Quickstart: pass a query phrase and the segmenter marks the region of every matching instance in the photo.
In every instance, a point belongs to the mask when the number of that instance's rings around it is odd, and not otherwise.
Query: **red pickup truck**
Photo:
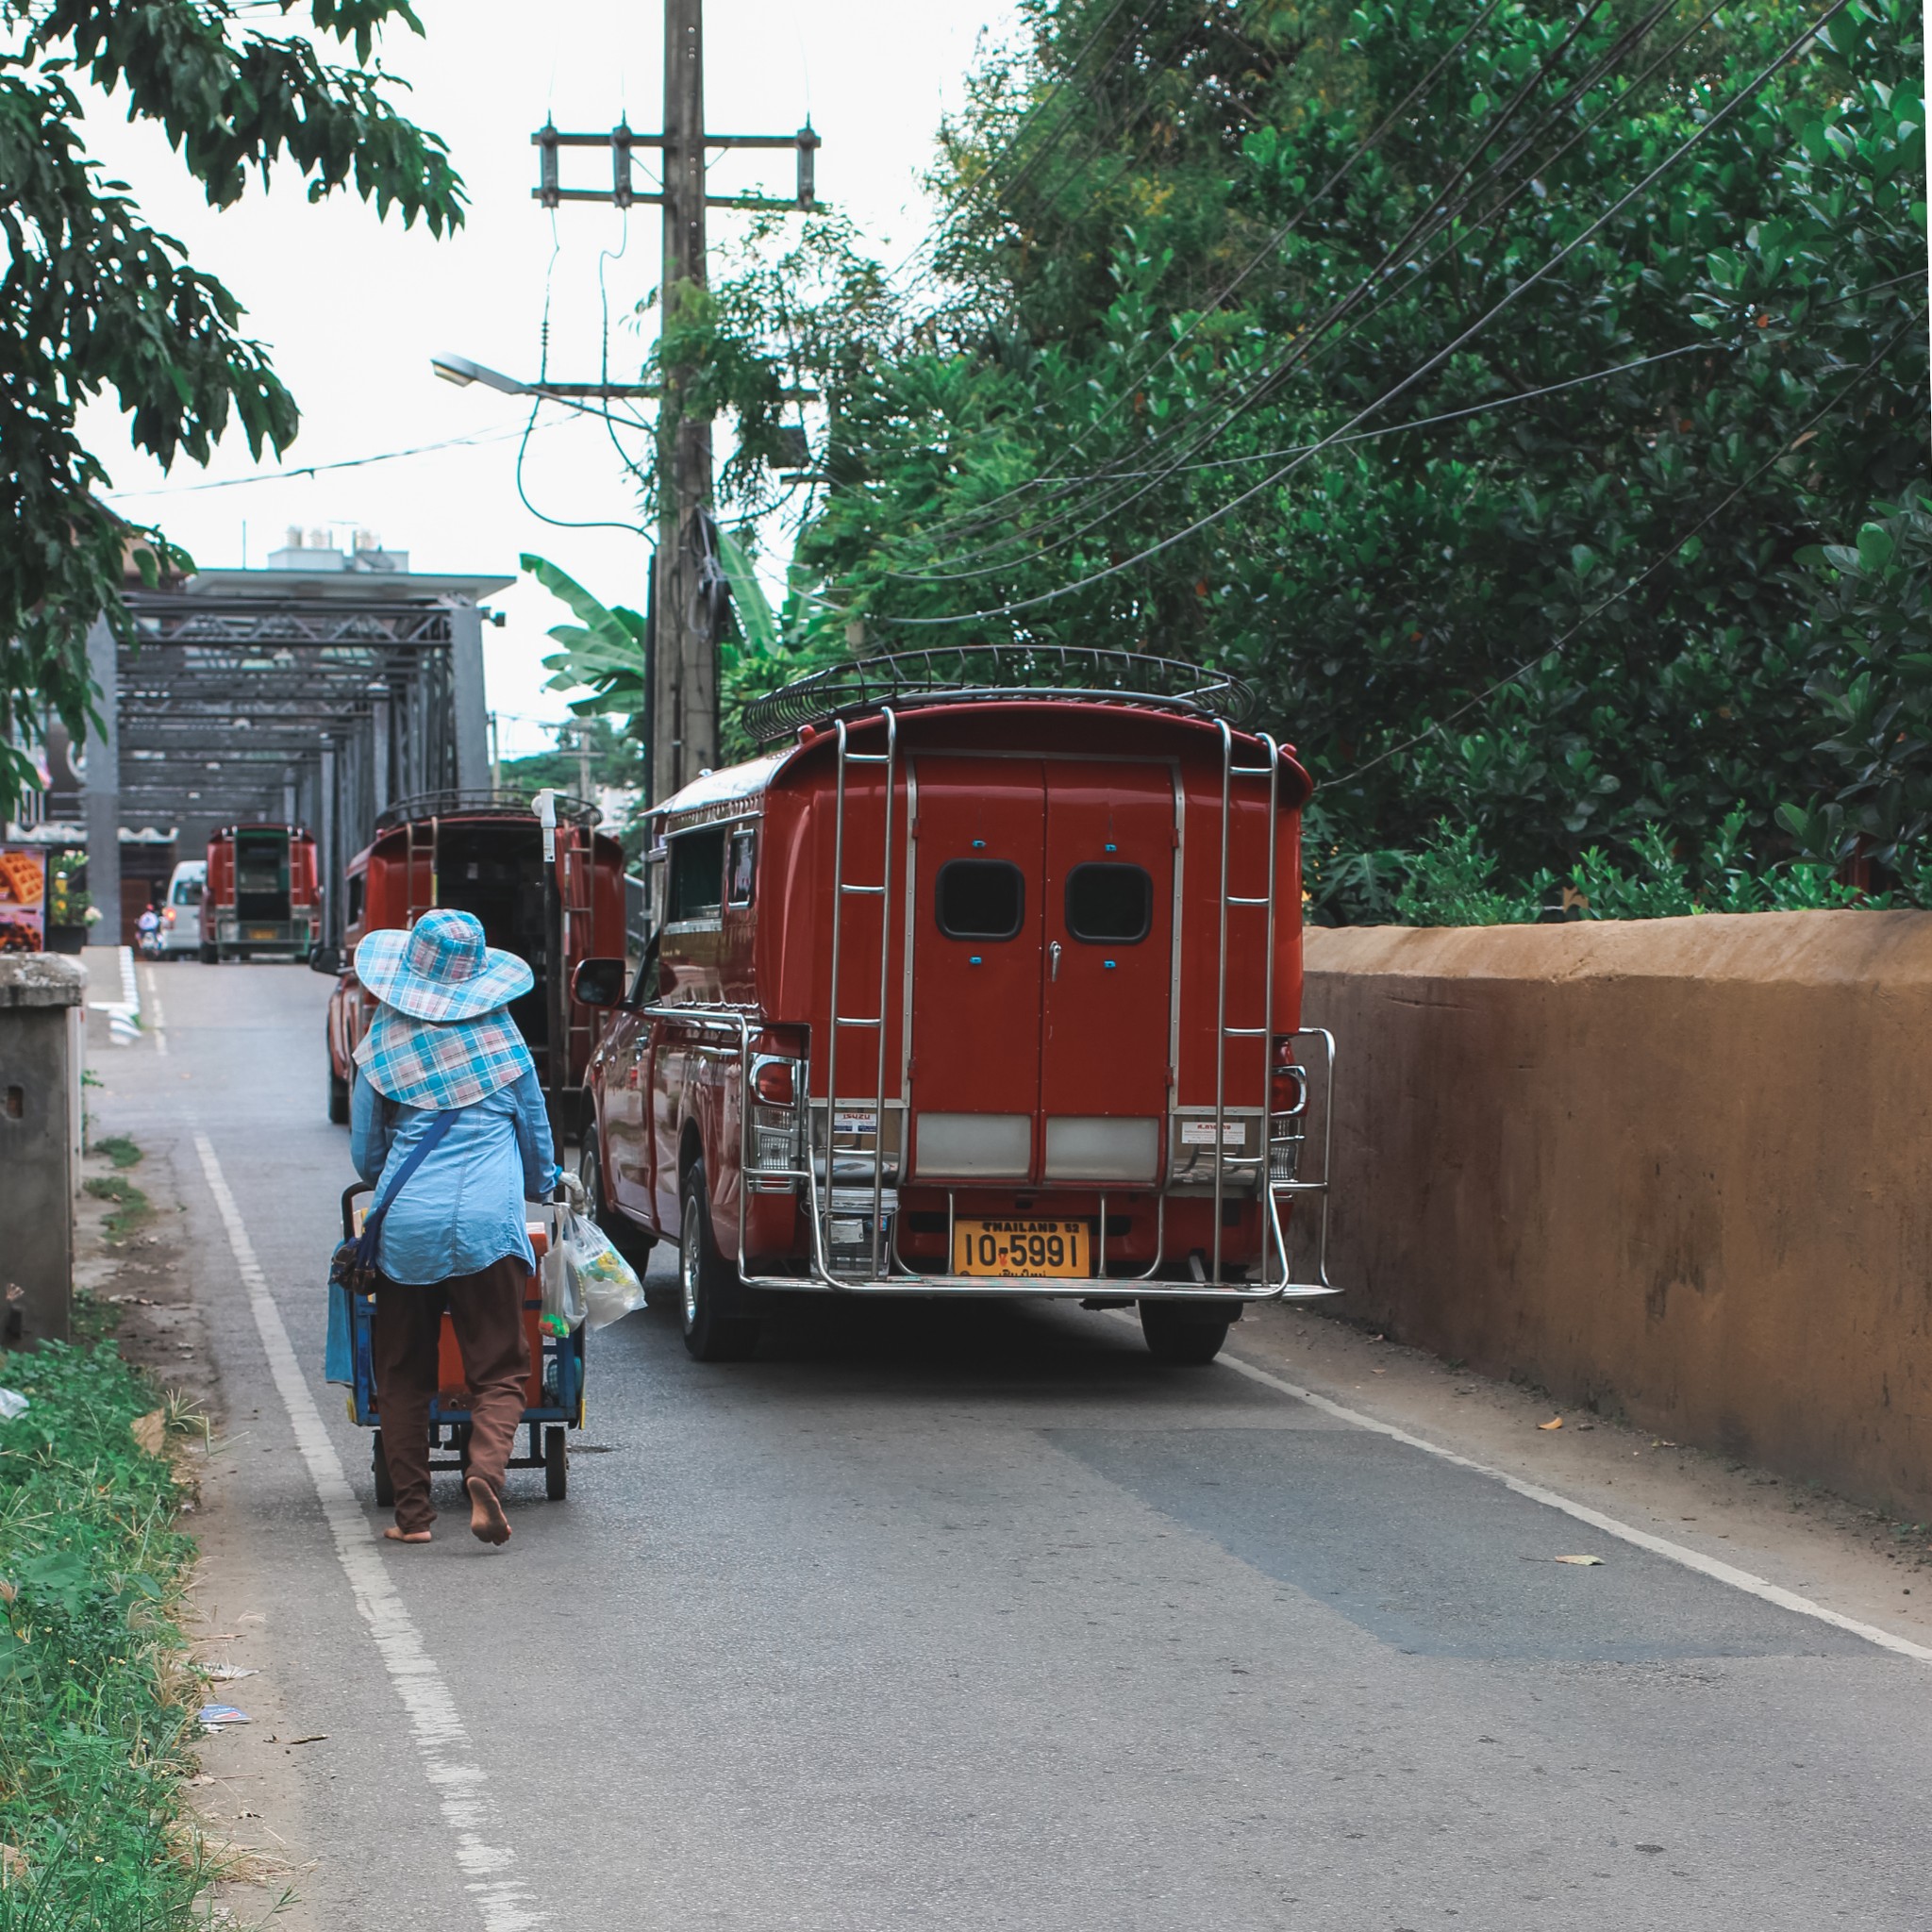
[[[1286,747],[1230,723],[1241,688],[1189,667],[1102,651],[1078,655],[1078,689],[1021,688],[941,675],[925,657],[810,678],[750,708],[774,746],[756,760],[699,777],[655,813],[657,933],[634,979],[615,956],[578,966],[575,994],[613,1014],[591,1062],[581,1171],[595,1213],[635,1258],[658,1239],[676,1241],[686,1343],[701,1359],[744,1355],[777,1298],[816,1294],[1053,1295],[1138,1308],[1150,1348],[1173,1361],[1210,1360],[1245,1302],[1334,1291],[1291,1278],[1286,1222],[1298,1195],[1313,1196],[1324,1251],[1327,1174],[1300,1171],[1311,1099],[1303,1046],[1319,1047],[1324,1093],[1333,1042],[1301,1031],[1300,812],[1310,784]]]
[[[625,929],[624,862],[620,841],[595,830],[595,808],[546,793],[535,805],[512,794],[445,792],[402,802],[379,817],[375,839],[346,868],[345,945],[326,1020],[328,1118],[339,1124],[347,1121],[353,1053],[373,1017],[375,1002],[353,974],[354,946],[371,929],[410,926],[424,911],[441,906],[473,912],[482,923],[488,943],[524,958],[534,970],[535,987],[509,1008],[532,1053],[544,1089],[558,1146],[575,1132],[582,1107],[584,1077],[601,1017],[569,996],[570,972],[588,956],[623,952]]]

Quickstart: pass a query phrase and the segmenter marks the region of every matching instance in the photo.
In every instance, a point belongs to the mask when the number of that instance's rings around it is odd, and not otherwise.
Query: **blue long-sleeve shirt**
[[[458,1112],[458,1118],[402,1189],[384,1217],[377,1242],[376,1266],[391,1281],[420,1286],[479,1271],[506,1256],[517,1255],[534,1268],[534,1254],[525,1227],[525,1200],[545,1200],[557,1185],[558,1172],[543,1098],[534,1071]],[[353,1088],[351,1154],[358,1174],[381,1191],[436,1118],[435,1111],[387,1102],[358,1069]]]

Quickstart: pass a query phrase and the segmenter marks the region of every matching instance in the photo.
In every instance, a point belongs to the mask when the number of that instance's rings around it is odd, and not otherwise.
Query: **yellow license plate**
[[[277,930],[275,926],[258,926],[246,929],[245,937],[252,941],[274,941],[279,937]]]
[[[1017,1278],[1082,1278],[1091,1273],[1089,1257],[1090,1226],[1084,1220],[963,1219],[954,1223],[954,1271],[957,1274]]]

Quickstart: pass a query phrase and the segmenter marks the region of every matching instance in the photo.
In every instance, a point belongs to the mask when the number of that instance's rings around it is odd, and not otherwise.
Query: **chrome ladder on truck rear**
[[[405,820],[405,869],[406,927],[412,928],[422,915],[439,904],[440,819],[432,814],[426,821],[411,818]],[[417,891],[417,872],[419,856],[426,860],[427,887],[426,896],[419,900]]]
[[[834,886],[825,1067],[824,1186],[813,1202],[815,1257],[820,1275],[834,1286],[841,1285],[839,1263],[843,1258],[848,1278],[877,1280],[885,1272],[891,1247],[885,1237],[887,1119],[886,1074],[897,720],[891,707],[881,707],[886,750],[866,755],[850,750],[846,722],[836,720],[837,767],[834,832]],[[841,1198],[837,1146],[841,1099],[838,1086],[839,1042],[841,1028],[870,1029],[876,1042],[874,1089],[870,1098],[846,1097],[855,1117],[870,1110],[873,1139],[869,1208],[865,1216],[870,1264],[833,1256],[835,1220],[850,1220],[854,1204]],[[882,878],[878,883],[850,882],[845,877],[845,827],[848,768],[870,765],[883,769]],[[879,974],[874,1015],[850,1015],[840,1010],[843,917],[847,898],[874,899],[879,908]],[[897,1160],[902,1166],[908,1128],[902,1113],[897,1139]],[[807,1166],[816,1175],[817,1147],[808,1144]],[[849,1180],[861,1180],[858,1162],[853,1162]],[[808,1137],[816,1141],[808,1100]],[[894,1208],[900,1170],[894,1166]]]
[[[575,963],[591,956],[594,948],[595,809],[580,802],[580,810],[558,820],[556,868],[558,918],[558,957],[548,969],[560,983],[558,1020],[561,1025],[561,1055],[557,1087],[559,1093],[571,1089],[574,1070],[586,1066],[596,1042],[596,1009],[578,1005],[569,994],[569,976]]]
[[[1208,1286],[1221,1289],[1223,1282],[1224,1202],[1230,1174],[1243,1181],[1254,1172],[1263,1205],[1261,1294],[1269,1298],[1314,1298],[1341,1291],[1326,1279],[1326,1258],[1334,1050],[1333,1037],[1323,1028],[1299,1028],[1291,1041],[1318,1038],[1324,1043],[1324,1158],[1319,1181],[1295,1178],[1305,1141],[1307,1086],[1305,1073],[1299,1077],[1300,1101],[1291,1111],[1276,1112],[1274,1103],[1274,1022],[1281,749],[1271,734],[1257,734],[1269,760],[1264,767],[1235,765],[1232,727],[1219,720],[1222,761],[1215,1061],[1213,1244]],[[1232,790],[1235,779],[1265,779],[1268,785],[1266,891],[1260,896],[1232,893],[1230,843]],[[1265,916],[1263,1013],[1259,1026],[1229,1025],[1227,1008],[1229,918],[1236,911],[1262,910]],[[1227,1146],[1226,1070],[1230,1041],[1257,1041],[1261,1056],[1261,1106],[1257,1154],[1247,1154],[1247,1114],[1241,1116],[1241,1143],[1230,1157]],[[1300,1284],[1291,1280],[1281,1201],[1312,1195],[1320,1207],[1316,1282]],[[1270,1274],[1274,1256],[1281,1262],[1278,1283]]]

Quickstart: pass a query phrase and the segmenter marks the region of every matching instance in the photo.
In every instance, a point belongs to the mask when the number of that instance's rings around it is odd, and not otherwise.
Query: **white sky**
[[[171,478],[131,446],[110,398],[88,412],[84,431],[110,472],[117,508],[162,526],[207,568],[242,564],[260,565],[290,526],[373,529],[421,570],[515,575],[521,552],[545,555],[608,602],[644,607],[648,545],[625,530],[551,528],[525,510],[514,486],[515,440],[528,405],[476,386],[457,389],[431,376],[430,355],[449,351],[526,379],[537,375],[541,311],[556,225],[550,373],[559,382],[599,377],[598,255],[625,246],[625,217],[605,206],[566,203],[552,218],[530,199],[538,158],[527,138],[550,114],[563,130],[657,129],[661,118],[661,12],[634,0],[417,0],[428,38],[391,34],[384,63],[412,84],[406,111],[446,141],[472,199],[467,226],[441,242],[342,195],[311,208],[290,174],[221,215],[207,208],[155,128],[127,126],[110,103],[90,113],[92,151],[130,186],[147,220],[183,241],[196,265],[220,276],[250,309],[243,327],[268,344],[305,417],[287,464],[323,463],[476,434],[507,439],[307,479],[258,468],[232,428],[208,470],[178,462]],[[913,250],[927,222],[919,184],[941,114],[958,104],[978,35],[1011,31],[1011,0],[708,0],[707,125],[728,133],[790,133],[809,113],[820,135],[817,194],[848,213],[889,265]],[[485,629],[489,691],[508,756],[549,741],[538,720],[564,716],[562,695],[542,691],[546,628],[568,613],[526,578],[494,601],[508,625]],[[524,469],[531,501],[555,517],[632,519],[633,490],[597,421],[541,426],[562,412],[546,407]],[[636,375],[642,346],[619,322],[657,282],[659,211],[633,209],[625,258],[609,264],[613,381]],[[778,151],[724,156],[711,170],[714,191],[791,192],[793,156]],[[608,184],[608,159],[597,151],[564,152],[565,185]],[[713,249],[751,216],[711,210]],[[243,487],[195,490],[210,480],[247,476]]]

